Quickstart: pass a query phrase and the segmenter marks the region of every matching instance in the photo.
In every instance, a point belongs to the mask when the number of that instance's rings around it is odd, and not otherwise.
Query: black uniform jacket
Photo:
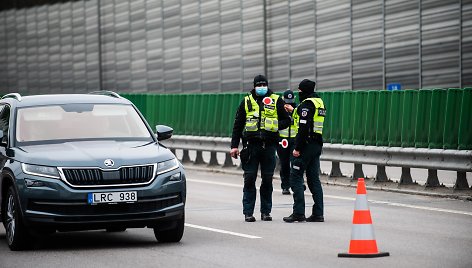
[[[240,104],[236,113],[233,129],[232,136],[231,144],[231,148],[238,148],[239,143],[242,137],[244,138],[243,143],[247,142],[251,142],[251,140],[258,140],[263,141],[267,143],[278,143],[279,139],[279,135],[278,132],[271,133],[267,131],[259,131],[253,135],[248,135],[247,137],[243,137],[243,132],[246,122],[246,118],[245,103],[244,98]],[[291,124],[291,120],[289,115],[284,108],[284,102],[281,97],[277,99],[276,107],[278,116],[278,129],[282,129],[286,128]],[[262,102],[263,98],[269,96],[274,93],[269,89],[265,96],[257,96],[254,89],[250,91],[252,95],[261,108],[262,110],[264,105]]]
[[[305,145],[309,142],[316,142],[323,146],[323,141],[322,136],[318,133],[313,133],[312,128],[313,130],[313,121],[314,115],[316,108],[313,103],[314,102],[308,101],[304,101],[299,105],[297,109],[297,113],[299,116],[298,128],[298,132],[295,141],[295,150],[302,151]],[[313,93],[307,98],[319,98],[319,95],[317,93]]]

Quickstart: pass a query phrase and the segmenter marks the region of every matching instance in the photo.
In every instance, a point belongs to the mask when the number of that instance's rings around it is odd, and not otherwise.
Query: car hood
[[[107,159],[112,159],[114,163],[113,169],[122,166],[147,164],[159,162],[174,158],[174,155],[166,148],[155,142],[141,141],[81,141],[79,142],[69,142],[57,144],[37,145],[32,145],[19,147],[16,151],[16,158],[20,161],[25,163],[41,165],[65,167],[71,166],[76,167],[96,167],[107,168],[103,162]]]

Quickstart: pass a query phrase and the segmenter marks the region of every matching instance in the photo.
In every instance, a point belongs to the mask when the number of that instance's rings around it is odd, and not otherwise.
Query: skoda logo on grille
[[[104,161],[104,165],[107,167],[113,167],[114,165],[114,161],[111,159],[107,159]]]

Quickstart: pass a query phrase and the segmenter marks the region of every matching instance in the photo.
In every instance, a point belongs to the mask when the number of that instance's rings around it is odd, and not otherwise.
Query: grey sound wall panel
[[[259,0],[255,1],[242,1],[242,61],[243,75],[242,79],[243,83],[243,92],[253,87],[253,82],[254,76],[265,73],[265,62],[264,58],[265,52],[265,47],[264,42],[265,38],[264,33],[264,9],[263,0]]]
[[[385,80],[386,84],[393,83],[400,83],[403,88],[411,88],[409,89],[419,88],[420,64],[420,20],[419,1],[403,0],[385,0],[385,29],[384,33],[385,37]]]
[[[213,0],[211,1],[202,1],[200,8],[200,40],[201,48],[200,46],[201,56],[201,90],[204,92],[219,92],[220,76],[220,25],[219,2],[218,0]]]
[[[352,36],[352,58],[351,62],[352,66],[352,87],[358,89],[383,89],[383,78],[383,25],[383,1],[379,0],[358,0],[352,2]]]
[[[220,85],[222,92],[227,92],[242,91],[242,44],[241,37],[242,39],[241,30],[241,1],[227,0],[222,0],[220,3],[220,39],[221,75],[220,73],[221,81]]]
[[[462,0],[461,29],[462,27],[461,36],[461,50],[462,54],[461,61],[462,84],[467,86],[472,87],[472,0]]]
[[[422,72],[421,79],[421,87],[425,87],[429,88],[434,87],[460,87],[460,56],[459,52],[460,42],[460,0],[423,0],[421,4],[421,68]]]
[[[289,53],[290,49],[289,20],[290,16],[289,15],[290,6],[288,2],[283,0],[272,0],[267,2],[269,3],[267,9],[267,22],[266,20],[267,28],[267,69],[268,71],[267,76],[270,78],[269,85],[272,90],[277,92],[281,92],[289,88],[290,74],[290,59]]]
[[[181,34],[182,38],[182,58],[181,62],[182,82],[182,92],[200,92],[201,90],[200,84],[201,78],[200,67],[201,63],[200,56],[200,26],[199,28],[200,20],[200,5],[197,1],[189,0],[181,0],[181,22],[182,30]]]
[[[146,10],[145,14],[146,20],[145,30],[146,40],[146,62],[147,84],[147,88],[148,92],[164,92],[163,79],[163,41],[162,34],[163,36],[162,5],[162,0],[151,0],[146,2]]]
[[[345,89],[381,89],[391,83],[400,83],[403,88],[472,87],[472,0],[278,0],[233,1],[229,0],[104,0],[26,1],[12,0],[0,2],[0,89],[2,93],[16,91],[29,94],[86,92],[101,89],[131,92],[191,93],[196,92],[241,92],[250,89],[255,75],[263,73],[267,76],[274,91],[281,92],[287,88],[295,89],[303,78],[316,79],[319,90],[327,91]]]
[[[181,92],[181,88],[180,84],[181,78],[180,68],[181,60],[181,38],[180,15],[181,8],[180,7],[180,0],[166,0],[162,2],[163,10],[162,14],[163,22],[163,50],[164,66],[163,68],[164,72],[164,88],[169,92]]]
[[[295,1],[290,1],[290,7],[289,38],[290,42],[289,46],[290,76],[290,88],[295,89],[297,88],[300,81],[307,78],[315,81],[315,2],[311,0],[297,0]]]
[[[351,40],[350,0],[339,1],[317,0],[316,3],[316,73],[317,87],[323,89],[338,90],[351,88]]]

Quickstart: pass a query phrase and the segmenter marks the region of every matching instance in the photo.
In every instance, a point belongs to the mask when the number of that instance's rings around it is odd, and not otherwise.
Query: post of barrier
[[[353,112],[354,110],[354,92],[350,91],[345,91],[344,93],[343,91],[342,113],[342,137],[341,142],[344,144],[352,144],[353,138],[353,132],[355,113]]]
[[[366,113],[365,136],[365,145],[376,145],[376,126],[378,114],[378,105],[379,91],[377,90],[370,90],[372,91],[368,91],[367,96]]]
[[[189,152],[186,148],[185,150],[184,148],[182,157],[181,162],[184,163],[190,163],[191,161],[190,157],[189,156]]]
[[[368,95],[367,91],[356,91],[354,94],[354,116],[353,139],[353,144],[359,145],[365,143],[365,132],[367,120],[367,109],[366,111],[367,103],[367,99]]]
[[[432,90],[428,89],[420,89],[418,92],[418,102],[416,114],[415,142],[415,148],[428,148],[428,134],[430,122]]]
[[[444,131],[445,121],[446,116],[445,115],[446,109],[447,91],[443,89],[435,89],[432,94],[431,103],[430,123],[429,128],[429,143],[428,148],[443,148]]]
[[[468,189],[469,187],[468,182],[466,176],[466,172],[458,171],[457,174],[457,178],[453,188],[456,190]]]
[[[472,150],[472,134],[471,136],[472,130],[472,88],[465,88],[463,91],[463,95],[461,104],[460,117],[460,123],[458,133],[458,150]]]
[[[416,116],[418,101],[418,90],[405,90],[403,93],[403,109],[401,123],[401,147],[414,147],[415,130],[416,124],[417,114]]]
[[[462,102],[463,90],[456,88],[450,88],[447,92],[446,108],[444,128],[443,131],[444,135],[443,140],[443,149],[458,149],[458,143],[459,129],[461,114],[461,106]]]
[[[356,164],[356,162],[354,165],[354,169],[353,174],[351,178],[351,180],[356,180],[360,178],[364,178],[364,172],[363,174],[362,164]]]
[[[224,168],[229,167],[234,167],[235,165],[233,163],[232,158],[230,154],[231,153],[225,153],[225,160],[223,164],[223,166]]]
[[[329,176],[330,177],[342,177],[343,175],[340,168],[340,162],[334,161],[332,161],[332,165],[331,170]]]
[[[403,97],[404,91],[398,90],[394,90],[396,91],[392,91],[391,98],[390,121],[389,121],[388,144],[389,147],[399,147],[401,144],[401,138],[402,128],[401,130],[402,125],[401,121],[403,109]]]
[[[217,152],[212,152],[214,151],[210,152],[210,159],[208,165],[209,166],[216,166],[218,165],[217,156]]]
[[[410,168],[402,167],[402,171],[401,176],[399,182],[400,185],[408,185],[415,184],[412,179],[411,172]]]
[[[425,185],[425,187],[436,187],[440,186],[439,179],[437,174],[437,170],[435,169],[428,169],[428,176]]]
[[[385,182],[389,181],[389,180],[386,173],[386,167],[383,165],[377,165],[377,171],[375,179],[376,184],[378,182]]]

